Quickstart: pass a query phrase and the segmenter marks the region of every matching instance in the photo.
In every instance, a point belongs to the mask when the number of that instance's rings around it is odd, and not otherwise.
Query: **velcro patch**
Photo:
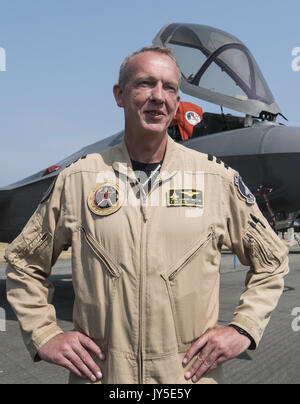
[[[99,216],[106,216],[114,213],[118,211],[121,206],[123,202],[123,195],[118,185],[108,182],[98,184],[98,185],[92,189],[88,198],[88,205],[91,211],[95,214]]]
[[[203,191],[198,189],[171,189],[168,191],[167,198],[167,206],[172,207],[196,207],[203,208],[204,203],[203,198]]]
[[[240,174],[236,173],[235,176],[234,182],[237,187],[240,194],[246,201],[248,204],[252,205],[256,203],[256,199],[247,186],[246,186],[241,177]]]

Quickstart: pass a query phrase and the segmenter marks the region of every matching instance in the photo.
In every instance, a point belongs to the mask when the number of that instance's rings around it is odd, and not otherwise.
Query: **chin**
[[[166,129],[162,130],[147,129],[146,131],[145,129],[145,134],[146,132],[148,136],[156,137],[160,137],[164,136],[167,132],[167,130]]]
[[[144,125],[143,129],[145,133],[146,132],[150,134],[148,135],[157,136],[161,136],[167,133],[167,129],[169,128],[164,125]]]

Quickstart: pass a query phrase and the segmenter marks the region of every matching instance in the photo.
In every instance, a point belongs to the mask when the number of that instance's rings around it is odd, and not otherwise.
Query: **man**
[[[149,47],[128,57],[121,66],[119,83],[113,87],[117,105],[124,109],[125,121],[124,142],[101,154],[90,155],[69,167],[59,175],[51,194],[42,202],[22,233],[8,249],[8,298],[18,316],[26,344],[33,358],[45,360],[66,367],[71,371],[70,382],[135,383],[213,383],[222,381],[221,364],[250,348],[255,350],[283,289],[283,277],[288,271],[287,250],[273,232],[255,204],[255,199],[243,183],[239,175],[211,156],[204,155],[177,144],[167,136],[167,129],[177,110],[180,99],[178,95],[180,72],[175,60],[166,48]],[[232,323],[227,326],[218,326],[219,286],[219,270],[222,246],[227,246],[237,253],[242,263],[251,267],[246,279],[246,289],[235,312]],[[54,309],[51,304],[52,290],[47,278],[63,247],[71,244],[74,292],[74,332],[65,333],[57,326]],[[139,181],[132,167],[149,169],[153,172]]]

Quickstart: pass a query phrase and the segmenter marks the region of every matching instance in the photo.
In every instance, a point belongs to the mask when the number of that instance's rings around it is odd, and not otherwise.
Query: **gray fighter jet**
[[[221,163],[221,160],[239,172],[254,195],[262,211],[276,230],[291,227],[300,210],[300,176],[298,168],[300,153],[300,128],[288,127],[276,122],[278,115],[283,116],[254,58],[248,48],[238,39],[227,33],[208,26],[177,23],[164,26],[152,42],[156,45],[164,45],[171,49],[179,64],[182,73],[181,92],[199,99],[216,104],[221,107],[220,114],[205,112],[201,121],[194,127],[192,137],[183,143],[188,147],[217,157],[216,161]],[[18,235],[58,173],[72,163],[90,153],[98,153],[119,143],[123,136],[123,131],[116,134],[83,149],[50,167],[24,180],[0,189],[0,241],[10,242]],[[223,113],[223,106],[244,115],[235,116]],[[181,138],[177,138],[173,127],[169,134],[181,143]]]

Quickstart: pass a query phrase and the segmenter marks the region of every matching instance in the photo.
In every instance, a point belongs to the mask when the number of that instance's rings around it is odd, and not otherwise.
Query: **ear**
[[[119,107],[124,107],[123,98],[123,88],[119,85],[121,84],[115,84],[113,88],[113,91],[116,102]]]
[[[176,111],[174,117],[176,115],[180,104],[181,99],[179,95],[177,97],[177,106]]]

